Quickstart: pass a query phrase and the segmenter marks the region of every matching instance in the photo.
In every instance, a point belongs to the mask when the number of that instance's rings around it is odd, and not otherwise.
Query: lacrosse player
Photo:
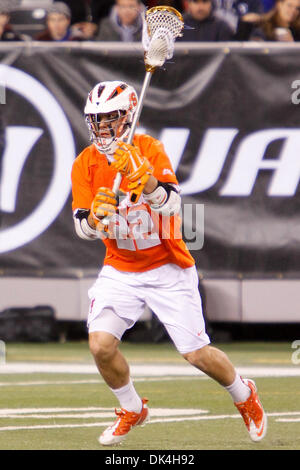
[[[210,345],[210,339],[206,333],[198,287],[198,280],[195,262],[178,232],[180,197],[177,179],[161,142],[148,135],[135,135],[131,146],[126,141],[137,105],[138,98],[134,88],[121,81],[99,82],[89,93],[84,112],[92,143],[75,160],[72,171],[73,215],[76,233],[85,240],[102,239],[106,247],[106,256],[98,278],[89,291],[90,307],[88,317],[89,345],[100,373],[120,404],[121,410],[116,412],[117,420],[101,434],[99,440],[102,445],[112,445],[121,443],[133,426],[144,424],[150,418],[146,400],[138,395],[131,379],[128,363],[118,348],[124,332],[133,326],[142,314],[146,303],[163,324],[180,354],[191,364],[215,380],[229,392],[236,406],[243,417],[252,440],[260,441],[266,433],[267,420],[253,381],[241,378],[228,358],[222,351]],[[117,172],[122,174],[121,190],[126,195],[122,198],[111,190]]]

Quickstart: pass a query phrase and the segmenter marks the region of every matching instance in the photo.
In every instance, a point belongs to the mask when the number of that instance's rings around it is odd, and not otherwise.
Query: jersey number
[[[145,210],[130,210],[127,215],[126,218],[119,214],[115,214],[111,219],[113,223],[113,231],[117,244],[118,248],[133,251],[147,249],[161,244],[158,234],[153,229],[154,225],[149,213]]]

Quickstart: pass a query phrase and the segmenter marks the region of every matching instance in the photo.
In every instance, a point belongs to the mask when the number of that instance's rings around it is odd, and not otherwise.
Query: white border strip
[[[60,363],[16,362],[14,363],[0,364],[0,374],[19,374],[36,373],[90,374],[94,374],[99,375],[95,364],[80,364]],[[139,364],[139,365],[130,365],[132,377],[180,377],[206,376],[202,372],[188,364],[184,365],[176,364]],[[239,374],[245,377],[300,377],[300,368],[293,365],[284,367],[245,366],[236,368]]]

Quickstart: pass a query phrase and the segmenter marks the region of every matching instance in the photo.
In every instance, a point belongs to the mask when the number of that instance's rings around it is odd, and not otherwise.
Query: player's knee
[[[183,354],[184,359],[186,360],[192,365],[204,372],[206,372],[210,370],[211,362],[211,355],[210,346],[207,345],[200,349],[187,353]]]
[[[105,363],[110,361],[114,355],[116,351],[118,343],[118,340],[108,333],[104,332],[97,332],[89,334],[89,347],[92,354],[98,360],[96,361]]]

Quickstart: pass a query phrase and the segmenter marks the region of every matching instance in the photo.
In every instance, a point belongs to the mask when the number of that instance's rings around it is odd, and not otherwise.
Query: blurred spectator
[[[109,15],[110,11],[113,6],[115,2],[114,0],[88,0],[86,1],[90,1],[90,9],[92,21],[97,24],[105,17]]]
[[[215,16],[215,7],[211,0],[188,0],[186,12],[183,15],[185,26],[182,37],[178,38],[178,41],[228,41],[232,39],[233,35],[233,31],[227,22]]]
[[[263,0],[263,2],[264,12],[268,12],[269,11],[273,8],[275,4],[275,0]]]
[[[221,18],[227,21],[235,32],[238,28],[238,24],[240,20],[245,20],[249,22],[253,22],[257,20],[259,15],[263,13],[264,9],[263,0],[214,0],[216,8],[216,16]]]
[[[96,40],[103,41],[122,41],[127,42],[140,41],[142,37],[143,22],[141,14],[145,7],[140,0],[116,0],[115,4],[112,8],[108,17],[103,19],[100,23],[98,35],[96,36]]]
[[[249,39],[256,22],[260,20],[260,16],[264,11],[264,7],[263,0],[214,0],[216,7],[216,15],[228,22],[235,32],[234,40],[242,41],[246,41]]]
[[[71,11],[71,25],[73,32],[82,34],[85,39],[92,39],[96,34],[98,30],[98,25],[102,18],[107,16],[113,4],[113,0],[63,0],[67,4]],[[55,2],[58,0],[54,0]]]
[[[283,41],[287,42],[300,41],[300,0],[278,0],[272,10],[261,16],[261,20],[257,27],[253,31],[251,35],[251,40],[274,41]]]
[[[10,10],[7,1],[0,1],[0,40],[3,41],[21,41],[26,39],[26,37],[19,34],[15,32],[10,24]]]
[[[71,14],[71,25],[85,21],[88,19],[90,8],[90,1],[88,0],[63,0],[63,4],[64,3],[69,7]],[[54,3],[59,2],[61,2],[61,0],[54,0]]]
[[[65,41],[84,40],[83,33],[79,32],[74,33],[70,27],[71,19],[71,12],[68,6],[63,2],[54,2],[52,6],[47,9],[46,24],[46,29],[37,35],[35,39],[39,41]]]

